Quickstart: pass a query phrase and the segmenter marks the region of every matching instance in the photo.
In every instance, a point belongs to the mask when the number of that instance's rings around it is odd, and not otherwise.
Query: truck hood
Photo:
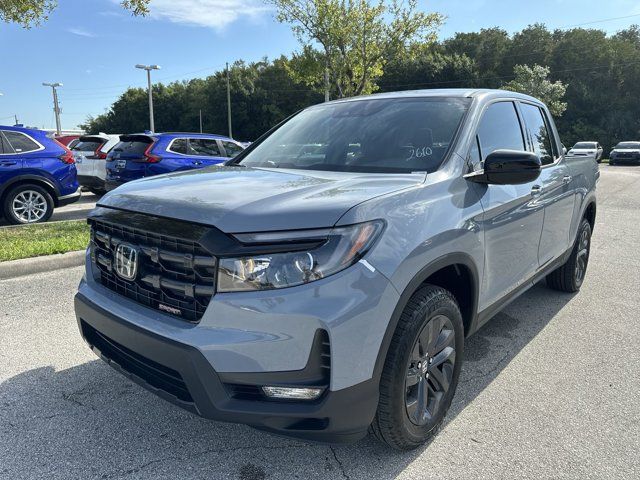
[[[98,206],[108,207],[166,217],[215,226],[225,232],[234,233],[330,227],[334,225],[345,212],[355,205],[375,197],[415,186],[424,182],[425,173],[403,174],[374,174],[238,167],[222,167],[217,167],[163,175],[127,183],[110,192],[98,202]]]

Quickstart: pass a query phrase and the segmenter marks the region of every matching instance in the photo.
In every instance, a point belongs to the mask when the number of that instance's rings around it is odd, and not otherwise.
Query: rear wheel
[[[591,225],[586,219],[582,219],[578,232],[574,247],[568,260],[561,266],[547,276],[547,284],[552,288],[556,290],[568,292],[575,292],[579,291],[586,275],[590,251],[591,233]]]
[[[54,203],[50,194],[43,188],[37,185],[31,184],[24,184],[16,187],[10,190],[4,199],[3,209],[6,220],[12,224],[24,224],[45,222],[51,217],[54,207]]]
[[[459,307],[451,293],[437,286],[427,285],[413,295],[403,313],[393,337],[385,363],[380,384],[380,399],[377,413],[372,425],[372,431],[377,438],[395,449],[410,450],[420,446],[437,432],[450,406],[457,384],[463,355],[464,329]]]

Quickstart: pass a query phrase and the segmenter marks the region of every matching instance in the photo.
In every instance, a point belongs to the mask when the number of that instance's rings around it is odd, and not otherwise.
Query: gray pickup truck
[[[356,441],[370,432],[390,446],[404,450],[418,447],[437,431],[451,404],[464,358],[464,337],[472,334],[505,305],[543,278],[552,289],[568,292],[579,290],[585,276],[596,213],[595,189],[599,173],[593,158],[565,157],[548,108],[535,98],[506,91],[459,89],[389,93],[330,102],[305,109],[275,127],[224,166],[133,181],[104,196],[89,218],[91,236],[84,275],[74,302],[81,336],[102,359],[132,380],[185,409],[211,419],[243,423],[274,433],[331,443]]]

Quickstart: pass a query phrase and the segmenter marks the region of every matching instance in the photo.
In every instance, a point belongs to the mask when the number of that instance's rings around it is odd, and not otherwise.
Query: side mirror
[[[531,152],[510,150],[496,150],[487,157],[484,162],[484,169],[464,176],[466,179],[475,183],[506,185],[515,184],[522,184],[530,182],[538,178],[541,170],[541,162],[538,156]]]
[[[562,146],[563,154],[566,155],[567,153],[567,149],[565,145],[563,143]]]

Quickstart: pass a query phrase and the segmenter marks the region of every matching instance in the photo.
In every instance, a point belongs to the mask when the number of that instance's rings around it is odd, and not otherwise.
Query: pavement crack
[[[347,480],[350,480],[351,477],[348,475],[341,460],[338,458],[337,453],[334,447],[333,446],[329,446],[335,460],[338,465],[343,478]]]
[[[93,411],[97,411],[93,406],[86,404],[77,398],[78,395],[81,395],[86,392],[80,391],[68,393],[64,392],[62,394],[62,398],[67,401],[75,404],[82,407],[87,408]]]

